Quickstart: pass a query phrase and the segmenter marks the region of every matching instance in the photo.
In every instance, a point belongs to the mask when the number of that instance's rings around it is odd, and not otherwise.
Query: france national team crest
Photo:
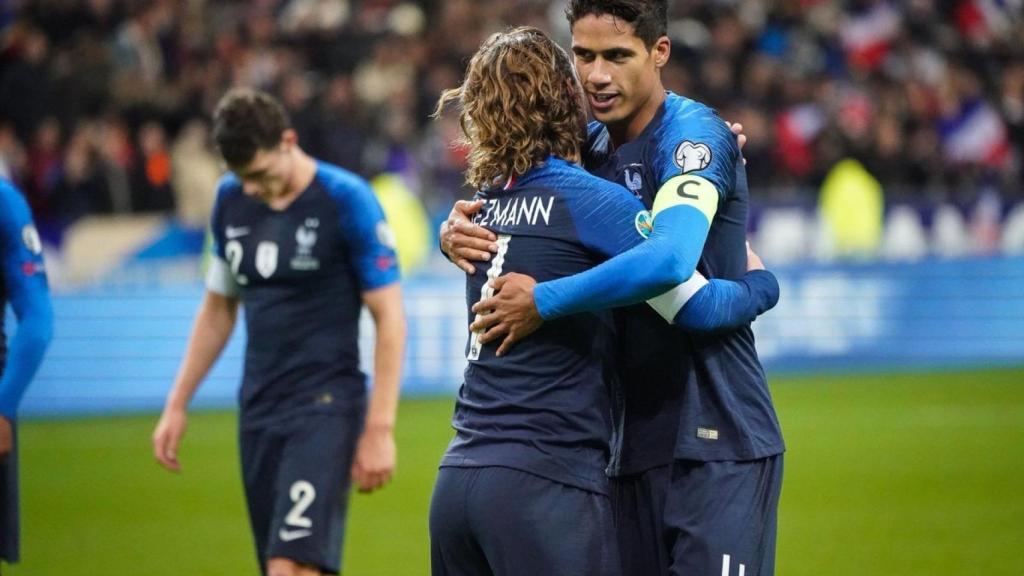
[[[278,245],[273,242],[264,241],[259,243],[257,246],[255,261],[257,272],[264,278],[269,278],[276,271],[278,260]]]
[[[674,153],[674,160],[678,167],[685,173],[705,169],[711,163],[712,157],[712,153],[710,149],[706,144],[687,141],[683,141],[677,147]]]
[[[312,254],[313,249],[318,239],[317,230],[319,226],[319,218],[307,218],[298,228],[295,236],[297,244],[297,249],[296,254],[291,260],[290,264],[292,269],[297,270],[316,270],[320,268],[320,263]]]
[[[643,184],[640,168],[643,166],[639,164],[631,164],[624,172],[624,185],[632,192],[635,197],[640,198]],[[634,168],[637,170],[631,173],[630,168]]]

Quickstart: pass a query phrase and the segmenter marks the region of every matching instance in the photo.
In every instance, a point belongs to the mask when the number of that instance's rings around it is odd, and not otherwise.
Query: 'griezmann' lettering
[[[536,196],[531,198],[514,197],[510,199],[493,199],[487,200],[486,207],[478,218],[476,223],[481,226],[519,226],[525,224],[532,226],[538,225],[538,220],[543,220],[543,226],[549,226],[554,197],[548,196],[544,198]]]

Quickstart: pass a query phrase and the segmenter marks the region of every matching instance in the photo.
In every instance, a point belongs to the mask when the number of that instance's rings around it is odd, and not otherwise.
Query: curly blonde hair
[[[462,86],[442,92],[434,114],[438,118],[450,102],[457,101],[461,109],[460,122],[464,137],[461,142],[470,148],[466,181],[475,188],[485,188],[524,173],[553,154],[575,163],[580,161],[582,144],[586,130],[586,120],[580,88],[569,56],[538,28],[520,27],[494,34],[485,41],[471,60]]]

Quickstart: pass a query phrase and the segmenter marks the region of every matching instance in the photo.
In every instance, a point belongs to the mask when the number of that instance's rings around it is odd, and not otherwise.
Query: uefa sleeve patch
[[[38,255],[42,253],[42,245],[40,237],[37,230],[34,225],[28,224],[22,228],[22,240],[26,248],[34,255]]]
[[[658,214],[674,206],[685,205],[692,206],[700,210],[707,218],[710,225],[716,213],[720,196],[716,187],[710,182],[702,177],[682,175],[671,178],[663,185],[656,196],[653,208],[653,218],[657,218]]]
[[[642,210],[636,215],[634,224],[638,233],[645,239],[649,237],[653,229],[653,218],[650,211],[646,210]]]
[[[704,169],[710,165],[712,158],[712,153],[710,147],[703,143],[695,143],[691,141],[682,141],[676,148],[674,154],[674,159],[676,164],[681,170],[683,174]]]

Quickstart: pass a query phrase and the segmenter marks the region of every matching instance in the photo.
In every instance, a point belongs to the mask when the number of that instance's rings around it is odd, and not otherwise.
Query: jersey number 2
[[[286,516],[284,521],[286,525],[302,528],[311,528],[313,523],[311,519],[303,515],[316,498],[316,491],[314,487],[310,482],[303,480],[299,480],[292,484],[289,495],[294,505]]]

